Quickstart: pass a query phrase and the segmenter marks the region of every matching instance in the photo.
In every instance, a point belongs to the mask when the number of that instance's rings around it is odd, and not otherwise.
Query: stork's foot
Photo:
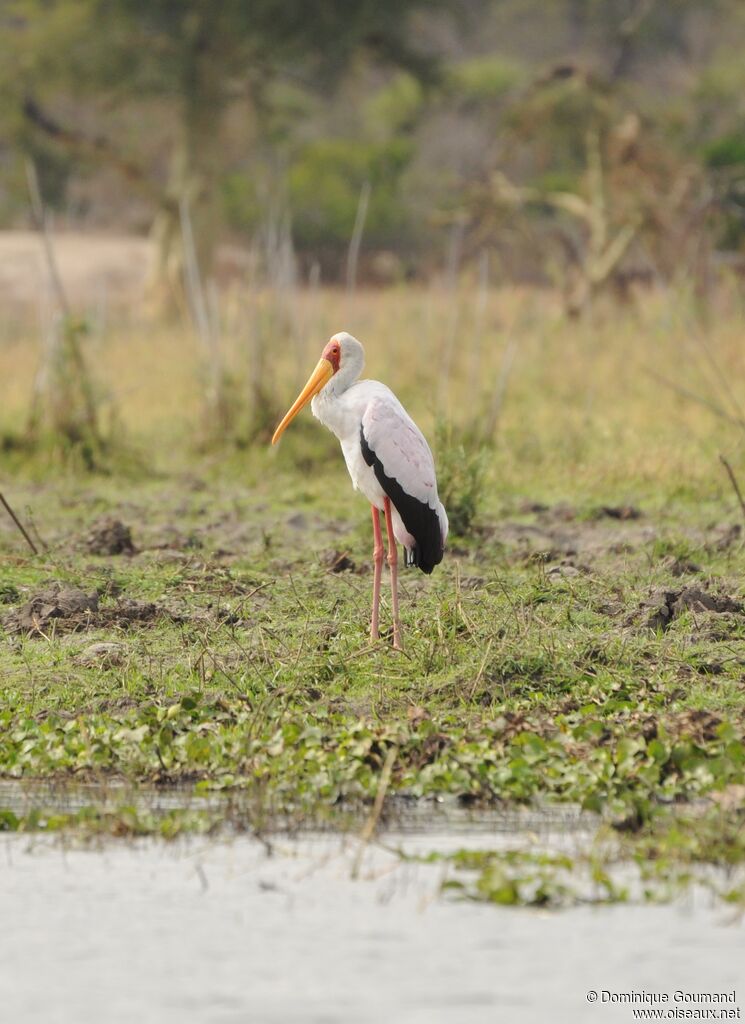
[[[392,645],[394,650],[403,651],[404,647],[402,637],[402,632],[397,609],[394,612],[392,631]]]
[[[403,651],[404,647],[402,637],[402,631],[397,614],[394,619],[393,630],[393,648],[396,650]]]
[[[400,637],[396,639],[392,626],[385,626],[381,628],[378,639],[381,644],[392,650],[403,651],[403,645],[401,642]]]

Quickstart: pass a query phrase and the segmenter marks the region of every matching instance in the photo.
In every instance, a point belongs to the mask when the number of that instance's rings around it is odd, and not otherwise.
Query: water
[[[193,786],[159,786],[135,785],[121,781],[78,783],[31,780],[0,780],[0,807],[25,816],[35,809],[56,814],[72,814],[86,807],[94,807],[103,812],[115,813],[126,807],[158,816],[170,811],[215,811],[228,827],[270,827],[272,831],[293,827],[293,817],[281,818],[267,812],[250,789],[196,793]],[[470,809],[456,798],[416,799],[391,794],[386,800],[382,819],[388,828],[407,833],[445,831],[454,835],[479,832],[507,834],[511,837],[537,834],[554,842],[560,836],[591,836],[601,819],[571,804],[555,804],[541,808],[517,807],[507,809],[485,808]],[[334,808],[315,823],[316,830],[322,824],[336,832],[359,831],[370,812],[368,804],[344,809]],[[304,831],[309,831],[307,815],[304,811],[300,819]]]
[[[394,829],[366,848],[358,866],[360,843],[331,833],[273,837],[269,845],[254,838],[191,839],[168,845],[155,841],[106,843],[98,847],[67,848],[57,839],[10,835],[0,838],[0,1020],[5,1024],[206,1024],[396,1022],[423,1024],[487,1022],[609,1022],[634,1020],[632,1006],[587,1002],[587,990],[668,992],[736,990],[738,1001],[745,996],[745,925],[696,888],[676,906],[584,907],[558,912],[500,908],[443,898],[438,892],[446,866],[406,862],[388,849],[399,846],[410,853],[532,842],[531,833],[510,834],[495,828],[469,828],[463,823],[443,830]],[[554,826],[555,838],[571,844],[573,833]]]

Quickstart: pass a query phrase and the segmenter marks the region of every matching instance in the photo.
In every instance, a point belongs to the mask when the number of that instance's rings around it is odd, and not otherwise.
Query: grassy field
[[[735,301],[723,302],[721,316],[703,325],[687,296],[650,295],[635,309],[601,309],[586,323],[567,322],[549,293],[478,289],[402,289],[349,296],[326,290],[222,299],[222,361],[233,395],[230,420],[218,429],[204,412],[205,359],[189,329],[155,327],[123,311],[85,341],[106,423],[115,423],[117,441],[106,473],[74,472],[54,447],[32,452],[20,442],[39,355],[30,324],[8,323],[0,335],[0,426],[5,438],[3,493],[48,546],[34,557],[8,518],[0,520],[2,674],[0,680],[0,777],[23,784],[27,802],[0,804],[0,828],[123,835],[348,822],[365,813],[382,786],[389,797],[451,798],[478,808],[572,804],[597,814],[595,839],[576,864],[539,849],[461,858],[466,894],[507,903],[563,903],[579,897],[570,877],[584,871],[594,900],[623,899],[613,865],[636,863],[647,896],[662,897],[695,875],[728,899],[745,902],[745,610],[743,517],[719,454],[745,484],[743,314]],[[296,394],[331,332],[348,328],[366,344],[369,374],[391,384],[434,443],[445,504],[459,529],[432,579],[410,571],[403,578],[404,653],[367,639],[372,564],[368,510],[351,488],[335,441],[306,413],[275,451],[268,448],[271,426]],[[56,786],[123,783],[121,791],[63,813],[32,789],[38,779]],[[177,785],[206,796],[203,808],[154,810],[137,797],[152,786]]]

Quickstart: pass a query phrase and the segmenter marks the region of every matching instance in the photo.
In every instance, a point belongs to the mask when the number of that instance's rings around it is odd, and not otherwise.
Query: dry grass
[[[495,402],[495,391],[505,389],[498,417],[494,467],[502,480],[520,489],[539,481],[542,489],[570,494],[575,490],[621,492],[630,485],[663,499],[682,490],[714,496],[728,487],[716,457],[721,450],[741,472],[745,432],[701,404],[660,383],[653,371],[737,416],[745,406],[745,371],[741,313],[734,308],[702,333],[684,297],[650,293],[635,307],[598,309],[591,320],[567,322],[549,292],[504,288],[482,293],[465,284],[459,289],[408,287],[357,293],[354,297],[329,289],[277,293],[234,289],[220,298],[221,340],[225,364],[237,386],[238,403],[250,403],[256,372],[278,411],[294,397],[330,333],[346,328],[366,343],[368,373],[391,384],[430,436],[440,416],[468,430],[483,424]],[[203,418],[204,355],[189,325],[157,326],[129,312],[95,332],[87,344],[98,387],[131,438],[161,456],[187,455]],[[27,408],[39,355],[34,324],[30,316],[24,327],[17,323],[0,342],[0,427],[18,430]]]

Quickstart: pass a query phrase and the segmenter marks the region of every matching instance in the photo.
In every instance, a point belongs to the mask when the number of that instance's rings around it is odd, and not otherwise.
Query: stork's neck
[[[359,365],[343,364],[323,389],[312,399],[311,408],[314,416],[337,436],[341,441],[352,429],[357,434],[360,426],[353,416],[355,385],[362,367],[362,360]]]
[[[352,386],[358,379],[364,366],[364,360],[361,352],[354,350],[348,352],[343,350],[342,359],[339,369],[321,391],[318,397],[323,400],[329,400],[340,396]]]

